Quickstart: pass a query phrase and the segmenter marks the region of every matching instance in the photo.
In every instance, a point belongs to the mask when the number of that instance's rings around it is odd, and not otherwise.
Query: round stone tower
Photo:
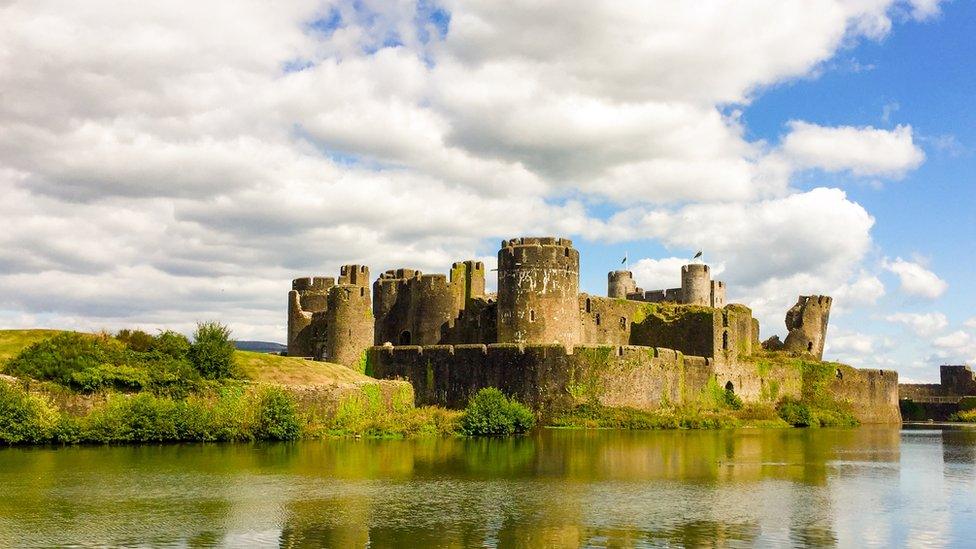
[[[631,271],[618,270],[608,273],[608,297],[626,299],[628,295],[636,292],[636,284]]]
[[[356,366],[362,354],[374,342],[374,325],[371,307],[371,295],[366,285],[343,284],[332,288],[328,295],[328,307],[325,313],[324,342],[319,359],[351,367]]]
[[[711,290],[710,271],[708,265],[700,264],[690,264],[682,267],[681,272],[681,303],[694,305],[711,306]]]
[[[579,342],[580,319],[578,298],[579,288],[579,254],[569,239],[550,237],[526,237],[503,241],[498,257],[497,335],[499,343],[542,344],[562,343],[570,348]]]

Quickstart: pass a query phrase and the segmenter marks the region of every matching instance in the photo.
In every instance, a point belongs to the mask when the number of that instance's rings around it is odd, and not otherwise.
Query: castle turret
[[[313,313],[324,311],[328,308],[327,299],[328,292],[335,284],[335,280],[330,277],[304,277],[294,279],[288,297],[288,356],[313,356],[314,350],[310,328]]]
[[[681,303],[686,304],[706,306],[711,306],[711,296],[712,290],[710,278],[710,271],[708,265],[700,264],[690,264],[682,267],[681,272]]]
[[[629,296],[637,292],[637,287],[631,271],[618,270],[608,273],[608,297],[615,298],[625,299]]]
[[[485,269],[483,261],[467,260],[462,262],[455,262],[452,266],[450,274],[450,283],[456,294],[456,308],[460,311],[465,310],[472,299],[485,297]]]
[[[350,264],[340,266],[340,275],[338,281],[338,285],[346,285],[369,286],[369,267],[362,265]]]
[[[497,335],[500,343],[526,343],[530,344],[559,343],[571,347],[579,342],[580,318],[578,297],[579,275],[579,252],[572,247],[572,240],[552,237],[532,238],[527,237],[504,241],[498,255],[498,284]]]
[[[319,358],[323,360],[351,367],[355,367],[364,351],[373,344],[374,334],[374,325],[371,307],[371,297],[367,286],[358,284],[343,284],[331,288],[328,295],[328,307],[324,314],[324,340]]]
[[[786,314],[786,324],[789,332],[783,345],[786,351],[810,353],[819,360],[822,358],[832,299],[830,296],[817,295],[811,296],[800,296],[797,303]]]

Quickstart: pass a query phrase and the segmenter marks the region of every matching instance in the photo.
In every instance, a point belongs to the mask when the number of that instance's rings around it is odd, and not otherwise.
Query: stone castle
[[[288,298],[288,353],[348,365],[380,378],[406,378],[414,384],[418,403],[463,406],[478,388],[495,385],[544,411],[593,398],[605,404],[643,408],[690,401],[709,387],[719,386],[749,400],[799,394],[801,381],[795,371],[777,367],[756,368],[747,358],[760,349],[759,324],[746,305],[726,303],[726,284],[712,279],[708,264],[689,264],[681,268],[680,288],[646,291],[638,288],[630,271],[609,272],[607,297],[579,293],[579,253],[568,238],[528,237],[503,241],[498,254],[497,294],[486,294],[484,263],[475,260],[455,263],[448,274],[426,274],[407,268],[385,271],[369,286],[369,269],[360,265],[343,265],[338,280],[330,277],[296,278]],[[765,346],[822,358],[831,302],[827,296],[802,296],[786,317],[789,332],[783,344],[773,337]],[[878,404],[867,408],[862,421],[889,421],[898,413],[896,372],[856,370],[845,366],[848,372],[837,371],[835,392]]]

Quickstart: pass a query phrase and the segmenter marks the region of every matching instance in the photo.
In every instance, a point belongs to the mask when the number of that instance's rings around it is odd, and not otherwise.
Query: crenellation
[[[777,395],[797,397],[802,383],[798,369],[774,367],[759,371],[750,358],[759,348],[759,325],[748,306],[727,303],[725,282],[712,279],[709,265],[694,263],[680,268],[681,287],[647,291],[639,288],[630,270],[608,272],[607,298],[579,292],[579,254],[570,240],[557,237],[523,237],[504,240],[498,252],[497,294],[486,293],[485,264],[476,260],[454,261],[447,274],[425,273],[408,267],[383,271],[368,290],[368,267],[361,265],[343,265],[338,280],[321,277],[295,279],[289,298],[289,349],[352,366],[363,363],[372,376],[410,379],[418,402],[461,408],[480,387],[495,386],[542,411],[595,401],[608,405],[652,408],[665,404],[694,404],[704,390],[713,391],[716,383],[750,401],[766,397],[775,385]],[[798,330],[814,342],[811,353],[821,353],[831,299],[826,296],[807,296],[787,315],[793,344]],[[864,417],[892,418],[889,406],[892,377],[886,373],[860,374],[844,372],[854,380],[849,384],[838,378],[838,394],[859,395],[878,407]]]

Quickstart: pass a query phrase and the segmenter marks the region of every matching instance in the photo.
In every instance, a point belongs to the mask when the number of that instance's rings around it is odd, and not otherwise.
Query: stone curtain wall
[[[545,414],[583,403],[595,401],[607,406],[654,409],[666,404],[681,405],[693,404],[716,387],[724,389],[731,382],[733,391],[748,402],[774,402],[783,397],[799,398],[803,389],[802,371],[797,367],[774,362],[726,362],[686,355],[670,349],[635,346],[576,346],[570,355],[562,345],[471,344],[426,346],[372,347],[368,352],[367,373],[379,378],[406,379],[414,386],[417,404],[463,408],[473,394],[483,387],[497,387]],[[856,369],[842,365],[835,365],[840,374],[828,382],[831,393],[837,400],[850,404],[854,415],[863,423],[900,423],[896,372]]]

